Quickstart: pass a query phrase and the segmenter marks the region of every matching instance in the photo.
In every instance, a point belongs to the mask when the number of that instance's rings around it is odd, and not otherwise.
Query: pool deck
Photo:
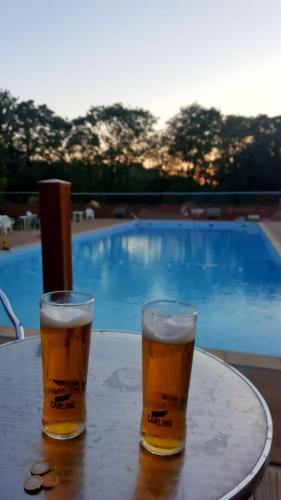
[[[40,243],[40,229],[36,230],[22,230],[12,231],[6,235],[0,234],[0,242],[2,243],[3,239],[7,239],[10,248],[18,247],[19,246],[24,246],[36,243]],[[130,221],[125,219],[95,219],[93,220],[84,220],[80,222],[72,222],[72,234],[78,234],[84,232],[91,231],[122,224]]]
[[[232,365],[240,371],[254,383],[266,400],[272,415],[274,427],[274,438],[273,447],[271,455],[271,463],[277,465],[281,466],[281,393],[280,389],[281,381],[281,357],[262,356],[258,355],[209,349],[210,352]],[[72,222],[72,234],[77,234],[83,232],[91,231],[122,224],[129,222],[129,219],[95,219],[91,221]],[[28,230],[24,231],[14,231],[7,235],[7,239],[8,243],[11,248],[29,245],[33,243],[40,243],[40,230]],[[268,237],[279,254],[281,255],[281,222],[275,222],[269,221],[260,223],[260,225]],[[12,328],[0,327],[0,343],[10,341],[14,339],[14,332]],[[271,473],[278,474],[278,484],[281,485],[281,468],[279,467]],[[27,336],[37,334],[37,330],[30,329],[25,331]],[[255,498],[281,498],[281,496],[272,497],[262,496]],[[0,234],[0,243],[6,236]]]
[[[135,219],[119,219],[100,218],[92,220],[84,220],[80,222],[72,222],[72,234],[77,234],[83,232],[91,231],[122,224],[130,222]],[[18,231],[13,231],[7,235],[0,234],[0,243],[3,239],[7,239],[10,247],[12,248],[16,247],[40,242],[40,230],[22,230]],[[280,255],[281,255],[281,221],[267,221],[258,223],[264,231]]]

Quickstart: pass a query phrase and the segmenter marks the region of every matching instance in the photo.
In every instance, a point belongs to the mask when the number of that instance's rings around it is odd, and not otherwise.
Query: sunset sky
[[[279,0],[135,0],[0,0],[1,23],[0,36],[1,55],[0,88],[7,89],[22,100],[33,99],[38,104],[45,103],[58,114],[71,118],[85,114],[91,105],[106,105],[119,102],[132,107],[142,107],[151,111],[159,120],[160,125],[178,112],[180,107],[196,102],[206,107],[215,106],[224,113],[251,115],[266,113],[271,116],[281,114],[281,4]]]

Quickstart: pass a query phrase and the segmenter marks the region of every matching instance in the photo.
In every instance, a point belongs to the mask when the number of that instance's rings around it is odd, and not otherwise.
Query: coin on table
[[[43,476],[42,479],[42,484],[44,488],[52,488],[56,486],[59,482],[59,478],[57,474],[53,471],[51,471]]]
[[[25,480],[23,485],[25,490],[28,492],[32,492],[33,493],[37,492],[41,489],[42,483],[42,478],[39,476],[34,476]]]
[[[34,475],[41,475],[45,474],[50,471],[50,466],[48,462],[42,460],[40,461],[34,462],[31,467],[31,473]]]

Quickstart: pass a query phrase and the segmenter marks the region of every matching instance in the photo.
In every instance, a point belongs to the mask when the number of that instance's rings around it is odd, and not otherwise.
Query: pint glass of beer
[[[193,356],[197,313],[193,307],[184,302],[163,300],[159,301],[146,302],[143,306],[142,313],[142,353],[143,375],[143,411],[141,425],[141,443],[144,448],[157,455],[172,455],[181,451],[185,447],[186,429],[186,414],[189,386]]]
[[[40,303],[40,325],[42,356],[43,380],[43,389],[44,393],[43,404],[42,425],[44,433],[51,437],[59,439],[67,439],[77,437],[86,427],[86,389],[92,318],[93,298],[88,294],[71,291],[56,291],[42,295]]]

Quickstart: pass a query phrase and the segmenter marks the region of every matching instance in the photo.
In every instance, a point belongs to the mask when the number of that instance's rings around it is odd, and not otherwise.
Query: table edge
[[[231,365],[212,354],[196,347],[196,350],[209,357],[214,359],[229,369],[245,382],[255,394],[259,400],[264,411],[267,423],[267,434],[263,451],[260,458],[249,474],[235,487],[225,495],[218,500],[228,500],[246,492],[248,488],[255,484],[255,480],[259,481],[258,474],[260,473],[264,473],[266,466],[269,462],[269,458],[272,445],[273,431],[273,424],[271,414],[267,404],[260,392],[250,380],[238,370]],[[253,493],[251,489],[249,493]]]

